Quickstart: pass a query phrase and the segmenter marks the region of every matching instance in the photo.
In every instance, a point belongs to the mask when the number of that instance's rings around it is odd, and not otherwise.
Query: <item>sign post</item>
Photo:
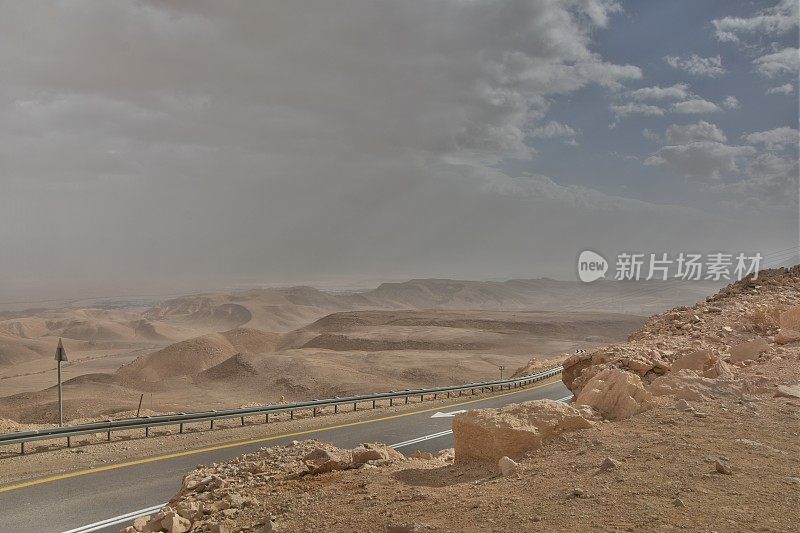
[[[503,378],[503,371],[505,370],[505,366],[501,365],[499,366],[500,374],[500,380],[504,379]]]
[[[55,355],[55,360],[57,361],[58,377],[59,410],[59,427],[63,426],[63,402],[62,379],[61,365],[63,361],[67,361],[67,355],[62,342],[61,337],[59,339]]]

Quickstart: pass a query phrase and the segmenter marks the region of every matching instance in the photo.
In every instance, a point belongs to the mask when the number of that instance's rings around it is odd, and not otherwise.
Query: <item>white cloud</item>
[[[543,175],[532,175],[516,177],[510,177],[504,174],[497,173],[486,176],[485,190],[501,195],[532,200],[545,200],[558,203],[564,206],[596,211],[618,211],[648,213],[697,214],[696,210],[670,205],[660,205],[633,199],[611,195],[602,192],[591,188],[574,185],[562,185]],[[636,160],[634,156],[622,156],[627,160]]]
[[[773,78],[785,74],[789,74],[796,77],[800,71],[800,49],[788,47],[776,52],[764,55],[757,58],[753,61],[759,74],[768,78]]]
[[[740,107],[740,102],[736,97],[731,95],[726,97],[722,102],[723,107],[730,110],[737,109]]]
[[[630,96],[636,101],[651,100],[684,99],[689,96],[689,85],[684,83],[680,83],[665,87],[656,86],[637,89],[630,92]]]
[[[628,104],[616,105],[611,105],[610,109],[617,118],[632,115],[657,116],[664,116],[664,111],[661,107],[646,104],[634,103],[626,103]]]
[[[683,114],[697,114],[714,113],[722,110],[715,103],[699,98],[689,100],[673,104],[672,109],[673,112]]]
[[[770,88],[766,90],[766,94],[769,95],[781,94],[782,95],[791,95],[794,91],[794,85],[790,83],[787,83],[782,85]]]
[[[721,56],[707,57],[705,58],[693,53],[690,57],[684,59],[677,56],[666,56],[665,61],[673,68],[682,70],[692,75],[702,77],[719,77],[728,71],[722,67]]]
[[[544,125],[533,129],[529,135],[535,138],[544,138],[548,139],[562,137],[573,137],[577,134],[576,130],[568,125],[552,120]]]
[[[730,146],[719,142],[709,141],[697,141],[686,144],[663,147],[645,160],[645,165],[661,167],[678,173],[684,176],[713,181],[717,180],[726,175],[738,172],[743,161],[757,152],[752,146]]]
[[[720,143],[725,143],[727,139],[723,131],[715,125],[704,121],[700,121],[694,124],[682,125],[670,125],[666,131],[666,136],[667,142],[671,145],[675,145],[686,144],[697,141],[712,141]]]
[[[642,130],[642,133],[643,137],[649,140],[654,141],[661,141],[662,139],[661,135],[647,128],[646,128]]]
[[[770,37],[783,35],[798,26],[798,0],[782,0],[772,7],[761,10],[751,17],[725,17],[721,19],[714,19],[712,22],[715,28],[717,37],[720,41],[731,42],[739,42],[742,37],[746,38],[763,36]]]
[[[748,144],[763,144],[767,150],[772,150],[780,149],[792,145],[797,146],[800,139],[798,136],[798,130],[788,127],[780,127],[771,130],[751,133],[742,137]]]

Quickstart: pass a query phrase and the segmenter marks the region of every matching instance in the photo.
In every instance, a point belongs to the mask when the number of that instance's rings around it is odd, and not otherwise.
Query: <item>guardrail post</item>
[[[184,431],[184,425],[185,424],[181,423],[179,425],[179,432],[181,435]]]
[[[375,409],[376,407],[376,400],[372,400],[372,408]]]
[[[244,426],[245,424],[245,419],[243,415],[241,418],[241,426]]]
[[[394,406],[393,405],[393,398],[390,397],[390,407]]]
[[[334,404],[334,412],[335,414],[338,413],[338,404]]]
[[[317,409],[315,406],[312,411],[313,411],[312,417],[316,417],[317,413]]]
[[[354,412],[357,411],[357,402],[354,402],[353,406],[353,410]]]
[[[25,442],[21,442],[21,455],[25,455]]]
[[[71,437],[69,436],[67,436],[67,445],[69,449],[71,446]]]
[[[269,413],[265,413],[265,424],[268,424],[269,422]]]
[[[293,420],[294,418],[294,411],[292,410],[290,410],[290,420]]]
[[[438,399],[438,393],[434,393],[434,400]]]
[[[405,403],[407,405],[409,401],[409,397],[407,396],[404,397]]]
[[[145,437],[149,437],[149,427],[146,427],[145,430]]]
[[[111,440],[111,430],[109,429],[107,433],[107,441],[110,442]]]
[[[421,394],[420,397],[420,402],[424,402],[424,394]]]
[[[214,428],[214,419],[211,419],[210,422],[210,429],[213,430]]]

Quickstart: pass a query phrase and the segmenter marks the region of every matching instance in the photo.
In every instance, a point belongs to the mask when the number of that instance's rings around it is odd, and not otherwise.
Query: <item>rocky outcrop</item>
[[[563,432],[589,428],[593,423],[584,418],[578,410],[561,402],[550,400],[538,400],[515,404],[511,404],[495,409],[478,409],[457,415],[453,421],[453,431],[455,443],[455,462],[475,460],[496,462],[504,456],[514,459],[539,448],[552,438]]]
[[[639,376],[630,372],[612,368],[606,368],[597,374],[587,382],[576,399],[576,405],[587,405],[607,419],[613,420],[627,418],[653,407],[650,393],[645,389]]]
[[[757,338],[733,346],[730,350],[730,363],[740,363],[749,360],[756,360],[760,354],[768,350],[770,345],[761,337],[755,337]]]
[[[648,387],[648,391],[654,396],[672,396],[676,398],[691,401],[703,401],[718,398],[730,397],[737,398],[743,394],[744,390],[743,382],[739,381],[716,379],[705,377],[694,371],[683,369],[657,379]]]

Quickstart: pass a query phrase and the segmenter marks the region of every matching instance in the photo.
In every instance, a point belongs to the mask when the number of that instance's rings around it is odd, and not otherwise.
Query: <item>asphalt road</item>
[[[297,435],[278,436],[270,441],[208,450],[196,453],[160,458],[146,462],[98,472],[86,471],[80,475],[14,488],[0,493],[0,531],[15,531],[62,532],[92,524],[96,525],[79,531],[119,531],[122,526],[118,524],[103,527],[99,522],[167,502],[179,490],[182,477],[197,465],[224,461],[265,446],[283,445],[295,440],[314,438],[333,443],[341,447],[353,447],[362,442],[385,442],[408,454],[416,450],[435,451],[453,446],[450,416],[431,417],[438,411],[422,406],[420,410],[394,415],[380,415],[378,410],[374,418],[350,424],[340,424],[331,416],[329,425]],[[536,386],[460,405],[456,403],[440,409],[444,413],[466,409],[495,407],[510,403],[543,398],[562,399],[571,394],[559,381],[545,386]],[[123,525],[129,525],[133,518],[128,518]],[[48,458],[45,453],[40,456],[44,462]]]

